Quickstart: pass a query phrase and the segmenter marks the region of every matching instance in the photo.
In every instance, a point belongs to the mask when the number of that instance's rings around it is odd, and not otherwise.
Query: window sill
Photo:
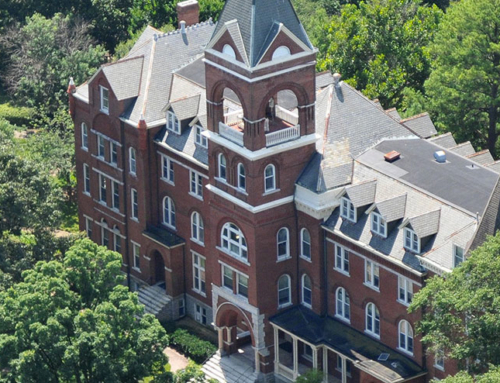
[[[167,228],[171,230],[176,231],[176,227],[173,226],[167,223],[163,222],[162,221],[162,225]]]
[[[291,259],[293,258],[289,255],[287,256],[278,257],[277,262],[278,263]]]
[[[247,303],[248,303],[248,297],[246,297],[242,295],[238,294],[236,294],[236,297],[242,301],[242,302]]]
[[[312,304],[309,304],[305,302],[301,302],[301,305],[309,309],[312,309]]]
[[[397,302],[407,307],[409,307],[410,303],[403,301],[399,299],[397,299]]]
[[[203,201],[203,197],[198,195],[199,194],[193,193],[191,190],[188,194],[197,199],[201,201]]]
[[[434,364],[433,367],[440,371],[444,372],[445,370],[444,366],[441,366]]]
[[[81,150],[82,150],[86,152],[90,151],[89,150],[88,147],[81,146]]]
[[[91,197],[91,194],[88,192],[84,191],[82,194],[86,196]]]
[[[288,302],[288,303],[280,305],[278,305],[278,308],[279,310],[290,306],[292,305],[292,302]]]
[[[107,115],[109,115],[109,109],[102,109],[101,107],[100,112],[101,112]]]
[[[354,220],[351,219],[341,215],[341,217],[343,220],[343,222],[346,222],[352,224],[356,224],[357,222],[358,221],[354,219]]]
[[[138,268],[134,266],[133,265],[132,269],[139,273],[141,273],[141,272],[140,268]]]
[[[335,318],[336,318],[345,323],[350,324],[351,322],[349,321],[351,320],[337,314],[335,314]]]
[[[350,277],[350,276],[349,272],[347,272],[343,270],[336,267],[334,267],[334,270],[341,274],[346,275],[344,276]]]
[[[397,350],[405,354],[405,355],[413,357],[414,356],[413,352],[411,352],[405,349],[398,347],[397,346]]]
[[[175,183],[172,181],[166,178],[162,177],[160,179],[166,183],[170,185],[175,186]]]
[[[207,297],[206,293],[199,290],[193,288],[192,291],[206,298]]]
[[[137,176],[136,172],[129,172],[129,175],[135,178],[137,177]]]
[[[377,287],[365,281],[363,284],[365,286],[377,292],[381,292],[380,291],[379,287]]]
[[[280,191],[280,189],[276,188],[274,189],[268,190],[263,193],[262,196],[265,196],[270,195],[276,193]]]
[[[371,337],[375,339],[380,340],[380,335],[379,335],[368,330],[365,330],[364,333]]]
[[[200,246],[205,247],[204,242],[202,242],[192,237],[189,239],[194,243]]]
[[[216,249],[233,258],[248,266],[252,265],[248,262],[248,260],[247,259],[240,257],[230,252],[226,249],[219,246],[216,246]]]
[[[248,192],[247,194],[246,189],[243,189],[239,187],[236,187],[236,190],[237,192],[246,196],[248,196]]]
[[[133,222],[139,223],[139,222],[138,218],[134,217],[130,217],[130,220],[135,221]]]
[[[372,235],[383,239],[387,239],[387,235],[386,234],[382,234],[378,232],[371,230]]]
[[[307,257],[303,255],[300,255],[300,257],[301,259],[310,263],[312,263],[311,257]]]

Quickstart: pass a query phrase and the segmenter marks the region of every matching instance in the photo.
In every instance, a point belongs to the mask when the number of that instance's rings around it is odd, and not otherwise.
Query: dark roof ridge
[[[399,122],[403,123],[407,121],[408,121],[420,118],[425,116],[428,115],[428,112],[424,112],[419,114],[400,120],[402,121]]]
[[[489,152],[489,149],[483,149],[483,150],[470,155],[466,156],[466,158],[470,159],[470,158],[484,154]]]
[[[453,147],[448,149],[449,150],[453,150],[457,148],[461,147],[465,145],[470,144],[470,141],[468,141],[461,143],[456,145],[456,146]]]

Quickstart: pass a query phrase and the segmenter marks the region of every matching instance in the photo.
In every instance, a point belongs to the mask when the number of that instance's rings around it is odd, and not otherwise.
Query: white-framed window
[[[312,284],[311,279],[307,274],[303,274],[302,279],[302,303],[304,306],[311,307],[312,305]]]
[[[273,60],[280,58],[285,57],[292,55],[290,49],[286,46],[280,46],[273,52],[272,59]]]
[[[349,322],[350,320],[350,300],[349,295],[345,289],[341,287],[339,287],[336,291],[336,316],[344,320]]]
[[[168,157],[162,155],[161,158],[162,175],[162,179],[170,183],[174,183],[174,170],[173,161]]]
[[[88,238],[92,238],[92,226],[93,222],[91,218],[85,217],[85,227],[86,233]]]
[[[104,204],[108,203],[107,202],[107,196],[106,181],[105,177],[101,174],[99,174],[99,201]]]
[[[270,164],[266,166],[264,173],[264,191],[267,192],[272,191],[276,189],[276,170],[274,164]]]
[[[175,205],[173,201],[169,196],[163,198],[163,223],[168,226],[175,229],[176,225],[176,220]]]
[[[204,294],[206,293],[205,272],[205,264],[206,260],[205,257],[195,253],[193,253],[193,289],[199,293]]]
[[[178,301],[178,311],[179,317],[184,317],[185,315],[185,300],[186,299],[182,298]]]
[[[135,148],[131,147],[129,149],[129,171],[130,173],[135,175],[136,173],[137,168],[136,167],[136,152]]]
[[[204,130],[201,126],[197,125],[195,125],[196,133],[195,140],[196,144],[197,144],[204,148],[208,148],[208,141],[206,136],[202,135],[202,133]]]
[[[245,276],[239,273],[236,273],[237,279],[237,294],[246,298],[248,298],[248,277]]]
[[[219,178],[225,180],[223,181],[227,181],[227,163],[226,158],[221,152],[218,156],[218,176]]]
[[[233,270],[230,268],[226,266],[223,266],[222,268],[223,286],[233,291]]]
[[[101,245],[107,248],[109,247],[109,231],[106,223],[103,223],[103,226],[101,226]]]
[[[353,204],[348,198],[342,196],[341,200],[340,213],[341,217],[355,223],[356,221],[356,212],[355,208]]]
[[[81,144],[82,149],[88,150],[88,127],[86,123],[82,121],[81,126],[81,132],[82,146]]]
[[[193,171],[190,171],[190,192],[194,195],[198,197],[203,198],[203,180],[202,176],[198,173]]]
[[[302,257],[309,260],[311,259],[311,239],[309,231],[305,228],[303,228],[300,233],[301,247],[301,257]]]
[[[345,248],[341,246],[336,244],[335,247],[335,269],[345,274],[349,275],[349,254]]]
[[[227,250],[230,254],[242,259],[246,261],[248,258],[248,252],[246,240],[243,234],[239,228],[235,224],[231,223],[226,223],[223,227],[221,231],[221,244],[223,249]]]
[[[202,245],[204,242],[204,225],[203,220],[201,216],[198,212],[193,212],[191,218],[191,238],[197,242],[201,243]]]
[[[373,212],[371,214],[371,228],[372,232],[381,236],[385,238],[387,235],[387,224],[385,220],[380,214]]]
[[[277,254],[278,260],[283,259],[290,257],[289,233],[289,232],[287,228],[282,228],[278,231],[277,236]]]
[[[134,219],[138,220],[138,194],[136,189],[131,189],[131,217]]]
[[[120,206],[120,202],[119,185],[116,181],[112,181],[112,192],[113,196],[112,201],[112,208],[119,210]]]
[[[303,354],[302,356],[306,359],[312,361],[313,359],[313,351],[311,346],[305,343],[303,345]]]
[[[204,325],[208,324],[207,323],[207,312],[206,308],[201,306],[202,305],[195,304],[195,320]]]
[[[106,88],[102,86],[100,86],[100,110],[105,113],[108,114],[109,112],[109,90]]]
[[[121,253],[121,239],[120,232],[119,228],[115,225],[113,231],[114,237],[113,248],[115,252]]]
[[[366,320],[365,331],[376,337],[380,337],[380,314],[378,308],[373,303],[369,303],[366,307]]]
[[[281,308],[287,306],[291,304],[291,283],[290,276],[285,274],[280,277],[278,281],[278,307]]]
[[[134,242],[132,242],[133,254],[133,267],[136,269],[140,270],[140,245]]]
[[[444,371],[445,367],[445,361],[444,352],[442,349],[438,349],[440,350],[437,350],[434,356],[434,367],[442,371]]]
[[[90,169],[88,164],[83,164],[84,185],[84,193],[90,195]]]
[[[417,253],[421,252],[420,251],[420,240],[415,232],[411,229],[405,226],[404,231],[404,247],[408,250]]]
[[[336,370],[341,372],[342,373],[343,362],[343,358],[339,355],[337,355],[337,357]],[[349,378],[351,375],[352,366],[351,368],[351,362],[346,359],[344,359],[346,364],[346,374]]]
[[[226,44],[223,46],[222,53],[229,56],[234,59],[236,58],[236,55],[234,49],[228,44]]]
[[[456,267],[460,265],[464,260],[464,249],[455,245],[453,246],[454,256],[454,261],[453,266]]]
[[[413,331],[412,327],[409,322],[405,320],[401,320],[399,323],[399,348],[404,351],[408,353],[413,354]]]
[[[408,306],[411,302],[413,297],[413,284],[411,280],[402,276],[398,276],[398,301]]]
[[[105,139],[103,136],[99,135],[97,135],[98,152],[97,154],[99,158],[104,159],[105,157]]]
[[[238,178],[237,187],[240,189],[244,191],[246,190],[246,181],[245,168],[243,164],[241,163],[240,162],[237,166],[237,180]]]
[[[167,129],[175,133],[179,134],[181,133],[180,129],[180,125],[179,121],[176,116],[172,111],[168,111],[167,114]]]
[[[379,285],[380,281],[379,276],[379,265],[367,259],[365,261],[365,284],[377,290],[379,290]]]
[[[110,161],[113,165],[117,165],[118,161],[118,146],[114,141],[110,141]]]

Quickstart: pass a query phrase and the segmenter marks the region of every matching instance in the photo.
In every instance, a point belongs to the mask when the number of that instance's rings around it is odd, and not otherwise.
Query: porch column
[[[277,374],[279,367],[279,332],[278,328],[274,327],[274,351],[275,349],[274,356],[274,369]]]
[[[218,337],[218,350],[222,355],[223,349],[223,334],[224,328],[220,327],[218,329],[217,327]]]
[[[293,336],[292,338],[293,340],[293,369],[294,381],[298,376],[298,340],[297,338]]]
[[[323,349],[323,381],[326,383],[328,380],[328,350],[325,346]]]
[[[346,358],[344,356],[340,355],[341,356],[342,366],[342,383],[346,383],[347,381],[346,363]]]
[[[255,354],[254,358],[255,362],[255,370],[258,374],[260,371],[260,357],[259,350],[256,348],[254,348],[254,354]]]
[[[312,347],[312,351],[313,365],[313,369],[317,370],[318,366],[318,359],[317,361],[318,355],[318,348],[316,347]]]

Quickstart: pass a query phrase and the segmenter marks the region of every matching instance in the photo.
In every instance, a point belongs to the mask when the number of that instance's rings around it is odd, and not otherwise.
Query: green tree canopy
[[[432,72],[425,86],[429,109],[437,126],[453,133],[459,141],[471,140],[477,147],[488,148],[495,158],[500,118],[500,95],[499,91],[500,75],[500,0],[463,0],[452,3],[442,21],[430,50],[433,58]]]
[[[409,309],[411,311],[422,310],[423,316],[417,327],[417,331],[422,334],[422,340],[433,353],[443,349],[445,355],[459,361],[463,370],[468,367],[471,372],[485,371],[489,364],[500,365],[500,278],[500,233],[493,237],[489,237],[484,244],[472,252],[470,257],[462,264],[444,277],[436,276],[428,280],[426,286],[415,295]]]
[[[39,262],[34,269],[23,273],[24,281],[15,285],[7,291],[0,293],[0,382],[109,382],[113,383],[136,382],[142,378],[156,374],[159,381],[168,381],[162,370],[167,360],[162,350],[167,346],[166,332],[152,315],[143,315],[143,306],[138,303],[137,295],[128,291],[125,286],[119,285],[123,280],[121,273],[121,256],[86,239],[78,241],[67,253],[63,261]]]
[[[340,73],[345,81],[363,92],[367,97],[378,98],[384,107],[400,107],[403,97],[402,93],[405,88],[421,89],[430,72],[430,57],[426,48],[432,39],[440,20],[442,13],[437,7],[422,6],[418,0],[368,0],[357,5],[348,4],[343,7],[340,16],[334,18],[325,32],[323,40],[319,42],[320,55],[318,68]]]
[[[492,366],[490,370],[486,373],[474,376],[469,375],[465,372],[461,372],[454,376],[448,377],[441,382],[446,383],[496,383],[500,382],[500,368],[498,367]]]

